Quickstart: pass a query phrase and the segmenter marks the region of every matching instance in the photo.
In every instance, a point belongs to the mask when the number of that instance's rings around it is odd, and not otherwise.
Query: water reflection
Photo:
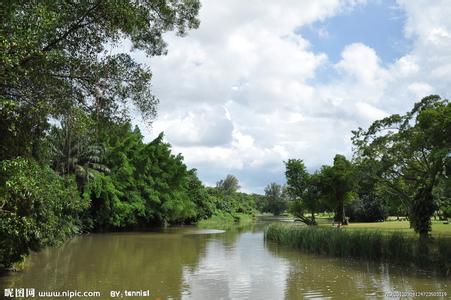
[[[0,291],[7,287],[33,287],[39,290],[70,290],[101,291],[103,295],[102,299],[110,299],[109,294],[111,290],[151,290],[152,299],[294,299],[313,298],[356,299],[382,297],[389,291],[446,291],[451,295],[449,280],[436,277],[429,277],[424,274],[411,274],[415,271],[379,264],[366,263],[306,255],[294,250],[263,242],[263,229],[269,221],[260,221],[254,224],[225,231],[198,229],[194,227],[183,227],[134,233],[94,234],[75,238],[60,246],[45,250],[32,256],[30,267],[25,271],[0,278]]]
[[[224,243],[224,241],[211,241],[207,246],[207,255],[200,260],[198,268],[193,271],[184,271],[185,284],[190,288],[184,295],[186,299],[256,299],[282,299],[290,263],[284,259],[275,257],[265,249],[263,242],[263,232],[257,233],[247,232],[240,235],[235,243]]]
[[[76,238],[59,247],[47,249],[32,256],[30,267],[24,272],[16,273],[6,277],[0,278],[0,287],[33,287],[39,290],[50,290],[61,291],[68,290],[101,291],[104,299],[109,299],[110,290],[150,290],[154,296],[164,299],[169,298],[180,299],[183,286],[183,269],[194,269],[197,265],[200,258],[206,253],[205,248],[209,239],[207,234],[202,238],[194,238],[178,233],[163,232],[159,233],[151,233],[135,233],[95,234]]]
[[[303,254],[298,251],[267,242],[267,249],[276,256],[285,258],[289,263],[285,294],[285,299],[326,298],[343,299],[386,298],[387,293],[395,291],[446,291],[450,296],[451,292],[449,281],[443,278],[439,278],[410,268],[389,265],[385,263],[366,262],[351,260],[346,260]]]

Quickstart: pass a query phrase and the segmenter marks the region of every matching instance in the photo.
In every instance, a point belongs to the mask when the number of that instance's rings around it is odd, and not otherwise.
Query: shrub
[[[9,267],[12,263],[20,261],[31,249],[35,251],[45,246],[54,244],[71,235],[78,233],[81,227],[80,214],[90,203],[80,198],[74,178],[62,178],[47,166],[42,166],[34,161],[22,158],[11,160],[6,160],[0,163],[0,266]]]
[[[207,228],[226,229],[237,228],[242,226],[246,226],[252,223],[254,217],[251,215],[240,213],[236,213],[232,214],[218,210],[208,219],[201,220],[196,224],[201,228]]]

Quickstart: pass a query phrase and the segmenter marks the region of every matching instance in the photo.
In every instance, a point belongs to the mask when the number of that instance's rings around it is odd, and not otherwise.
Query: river
[[[451,281],[438,276],[380,263],[370,263],[358,261],[348,261],[311,255],[264,241],[263,229],[272,220],[261,218],[246,228],[234,228],[225,231],[200,229],[193,226],[175,227],[145,232],[92,234],[76,237],[57,247],[48,248],[38,253],[33,253],[25,271],[12,273],[0,277],[1,296],[5,288],[35,288],[36,299],[39,291],[98,291],[102,295],[94,299],[112,299],[110,292],[118,292],[126,299],[295,299],[329,298],[342,299],[388,298],[389,293],[396,291],[409,292],[445,292],[451,296]],[[124,297],[132,291],[137,295],[149,291],[151,297]],[[426,297],[433,300],[438,297]]]

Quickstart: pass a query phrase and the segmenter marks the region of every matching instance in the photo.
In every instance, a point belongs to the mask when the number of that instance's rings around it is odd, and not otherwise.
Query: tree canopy
[[[265,195],[263,199],[264,203],[263,207],[261,208],[262,212],[269,212],[277,216],[282,214],[287,208],[287,201],[286,188],[276,183],[269,183],[265,188]]]
[[[45,131],[49,117],[60,118],[75,106],[108,118],[126,118],[129,107],[136,106],[147,120],[152,120],[156,113],[156,105],[158,101],[150,90],[151,71],[148,67],[138,63],[123,49],[117,49],[119,42],[129,42],[132,48],[142,51],[148,56],[161,55],[166,53],[166,44],[163,38],[164,32],[175,31],[182,36],[190,29],[197,28],[199,24],[197,17],[200,5],[198,0],[155,1],[151,0],[133,1],[102,0],[92,1],[57,1],[3,1],[2,6],[2,26],[0,34],[0,109],[3,122],[1,124],[5,137],[11,144],[7,152],[2,146],[0,158],[9,158],[19,155],[32,155],[37,158],[37,146]],[[25,141],[19,138],[28,135]],[[23,142],[29,145],[18,145]]]
[[[430,219],[437,207],[437,202],[433,195],[434,191],[443,177],[451,149],[451,107],[449,101],[433,95],[423,98],[420,102],[416,103],[413,109],[404,115],[396,114],[373,123],[367,130],[359,129],[353,132],[353,142],[356,148],[356,159],[361,160],[372,160],[380,164],[381,170],[376,175],[380,182],[392,193],[397,195],[407,209],[414,229],[423,236],[427,236],[431,229],[431,223]]]
[[[240,188],[238,179],[233,175],[229,175],[231,174],[227,175],[225,179],[222,179],[216,183],[216,187],[220,190],[227,194],[231,194],[238,191]]]
[[[314,215],[320,198],[319,195],[317,175],[312,176],[308,172],[303,161],[299,159],[289,159],[285,164],[286,169],[285,174],[287,182],[287,192],[290,199],[289,210],[296,218],[307,224],[311,225],[316,224],[315,217]],[[311,213],[311,219],[307,218],[303,215],[309,210]]]

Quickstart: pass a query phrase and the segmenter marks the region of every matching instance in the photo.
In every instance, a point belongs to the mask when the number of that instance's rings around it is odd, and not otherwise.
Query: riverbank
[[[209,218],[198,222],[197,226],[201,228],[207,228],[226,229],[232,227],[236,227],[237,225],[241,226],[248,225],[252,223],[254,219],[254,215],[239,213],[232,214],[228,213],[218,212]]]
[[[316,227],[297,225],[293,225],[272,224],[265,230],[265,239],[280,244],[296,248],[309,253],[345,258],[353,258],[380,261],[386,261],[398,264],[412,265],[424,269],[434,269],[445,275],[451,275],[451,239],[445,238],[435,238],[426,242],[420,242],[417,238],[398,231],[392,232],[382,232],[379,230],[348,230],[340,228],[332,228],[320,226]]]

